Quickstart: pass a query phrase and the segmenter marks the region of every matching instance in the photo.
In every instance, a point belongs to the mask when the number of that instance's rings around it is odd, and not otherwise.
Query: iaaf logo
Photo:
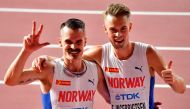
[[[140,99],[139,93],[137,92],[138,93],[134,93],[124,94],[117,94],[115,97],[116,100],[127,100]]]

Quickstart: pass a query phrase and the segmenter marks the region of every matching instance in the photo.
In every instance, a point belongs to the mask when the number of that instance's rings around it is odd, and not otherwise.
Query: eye
[[[121,28],[121,32],[125,32],[127,29],[127,27],[125,26]]]
[[[78,45],[80,45],[82,42],[82,40],[79,40],[75,43]]]
[[[118,31],[114,28],[110,28],[110,30],[109,28],[110,32],[115,33]]]
[[[63,41],[67,44],[72,44],[72,41],[68,40]]]

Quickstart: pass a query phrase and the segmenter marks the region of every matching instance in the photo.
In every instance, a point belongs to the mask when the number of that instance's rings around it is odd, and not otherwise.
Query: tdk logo
[[[130,94],[117,94],[115,97],[116,100],[127,100],[140,99],[139,93],[132,93]]]

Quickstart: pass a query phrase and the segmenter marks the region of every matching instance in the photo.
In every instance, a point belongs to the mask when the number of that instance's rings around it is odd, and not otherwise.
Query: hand
[[[160,102],[154,102],[154,109],[161,109],[159,106],[163,104]]]
[[[24,37],[24,41],[23,42],[24,46],[24,50],[31,52],[32,52],[41,48],[47,45],[49,45],[49,43],[48,42],[42,43],[40,45],[39,40],[40,36],[43,29],[43,25],[40,25],[40,27],[38,31],[36,33],[36,23],[34,20],[32,30],[32,34],[28,34],[30,35]]]
[[[46,68],[44,67],[48,66],[48,62],[46,61],[48,61],[48,57],[44,55],[45,56],[40,56],[34,59],[32,63],[32,69],[33,67],[36,71],[41,72],[42,72],[43,68]]]
[[[162,77],[165,82],[166,83],[172,85],[174,84],[175,80],[175,75],[172,71],[171,67],[172,65],[172,61],[170,61],[166,69],[167,70],[162,70],[161,75],[162,73]]]

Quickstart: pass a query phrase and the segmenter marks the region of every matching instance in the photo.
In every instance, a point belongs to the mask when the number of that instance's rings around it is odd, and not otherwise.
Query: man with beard
[[[39,70],[35,70],[34,66],[28,69],[24,69],[25,63],[30,55],[35,51],[49,44],[48,42],[40,44],[39,40],[43,27],[41,24],[39,31],[36,33],[36,22],[33,23],[33,28],[32,33],[24,37],[23,45],[22,49],[16,58],[12,63],[8,69],[6,73],[4,78],[5,84],[13,86],[18,85],[27,84],[39,79],[42,93],[43,105],[44,109],[92,109],[93,105],[94,95],[97,88],[100,94],[104,96],[109,103],[109,95],[104,81],[105,81],[100,67],[94,63],[82,59],[83,50],[86,43],[85,30],[85,26],[84,22],[78,19],[69,19],[61,25],[61,35],[59,43],[62,48],[63,52],[63,57],[52,60],[46,60],[42,63],[43,69]]]
[[[155,77],[156,73],[162,78],[165,83],[170,85],[173,90],[178,93],[184,93],[186,88],[183,78],[174,73],[171,68],[172,64],[171,60],[168,65],[165,64],[161,56],[152,45],[139,42],[134,42],[129,40],[129,34],[132,28],[132,24],[130,20],[131,13],[129,8],[122,4],[110,4],[104,13],[104,22],[105,32],[107,35],[110,42],[103,45],[93,47],[87,50],[84,54],[83,58],[85,59],[94,61],[100,65],[104,73],[104,77],[105,77],[108,89],[110,94],[112,109],[156,109],[160,107],[156,106],[161,104],[159,103],[154,103],[154,91]],[[40,64],[43,60],[41,57],[40,61],[35,62],[37,70],[41,68]],[[52,57],[48,56],[47,59],[53,59]]]

